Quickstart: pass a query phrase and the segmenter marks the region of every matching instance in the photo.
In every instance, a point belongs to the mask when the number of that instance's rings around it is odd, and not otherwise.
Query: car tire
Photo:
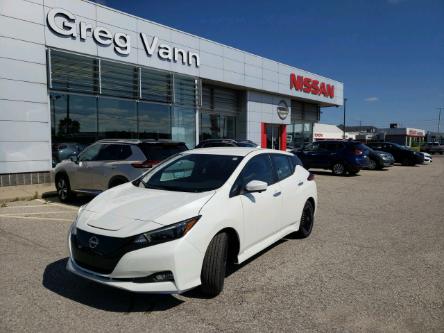
[[[57,175],[55,184],[56,186],[57,194],[61,202],[67,202],[72,199],[73,195],[73,192],[71,191],[69,179],[67,175],[66,174],[62,174],[58,176]]]
[[[314,222],[314,209],[313,205],[310,201],[306,201],[302,214],[300,222],[299,230],[295,233],[296,238],[300,238],[301,239],[306,238],[311,234]]]
[[[345,175],[346,171],[345,165],[342,163],[338,162],[333,165],[331,169],[332,169],[333,174],[336,175],[340,176]]]
[[[371,170],[376,170],[378,167],[376,161],[372,159],[369,160],[368,169]]]
[[[218,233],[211,241],[206,251],[202,266],[201,277],[201,292],[208,297],[214,297],[221,293],[223,289],[227,263],[228,245],[228,235],[225,233]]]

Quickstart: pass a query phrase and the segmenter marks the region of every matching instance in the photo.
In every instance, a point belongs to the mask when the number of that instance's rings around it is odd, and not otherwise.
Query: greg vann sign
[[[78,23],[75,16],[67,10],[55,8],[49,11],[47,17],[47,23],[50,29],[58,35],[68,37],[75,39],[85,40],[90,37],[98,44],[106,47],[113,46],[115,51],[118,55],[125,56],[129,55],[131,51],[131,39],[129,35],[121,32],[112,33],[109,29],[102,27],[93,27],[92,25],[82,21]],[[148,57],[156,55],[160,60],[171,61],[185,65],[199,67],[200,63],[199,53],[188,51],[162,43],[157,36],[151,37],[141,31],[139,35],[144,48],[145,52]]]

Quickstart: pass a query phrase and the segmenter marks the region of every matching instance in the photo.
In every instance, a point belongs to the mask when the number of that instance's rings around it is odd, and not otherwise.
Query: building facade
[[[81,0],[0,0],[0,164],[1,186],[12,184],[11,175],[23,175],[23,183],[34,182],[35,175],[52,169],[51,144],[66,142],[90,143],[102,138],[139,138],[182,140],[192,149],[200,140],[211,138],[249,139],[264,147],[280,149],[299,145],[312,136],[313,124],[318,121],[321,107],[343,105],[343,83],[224,45],[90,2]]]

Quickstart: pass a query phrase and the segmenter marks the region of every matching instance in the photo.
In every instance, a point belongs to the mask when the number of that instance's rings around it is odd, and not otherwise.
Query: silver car
[[[75,155],[68,160],[63,161],[56,166],[55,171],[55,182],[58,195],[61,201],[67,201],[76,193],[82,193],[95,195],[107,189],[124,183],[137,178],[143,173],[161,161],[169,157],[187,149],[186,145],[182,142],[175,142],[164,140],[111,140],[101,140],[89,146],[77,156]]]

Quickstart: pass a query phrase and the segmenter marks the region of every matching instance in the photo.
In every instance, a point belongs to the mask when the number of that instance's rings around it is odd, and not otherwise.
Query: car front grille
[[[133,250],[134,250],[133,241],[135,237],[122,238],[112,237],[95,234],[78,229],[77,230],[77,235],[71,235],[71,245],[73,259],[80,267],[102,274],[110,274],[124,254]]]

